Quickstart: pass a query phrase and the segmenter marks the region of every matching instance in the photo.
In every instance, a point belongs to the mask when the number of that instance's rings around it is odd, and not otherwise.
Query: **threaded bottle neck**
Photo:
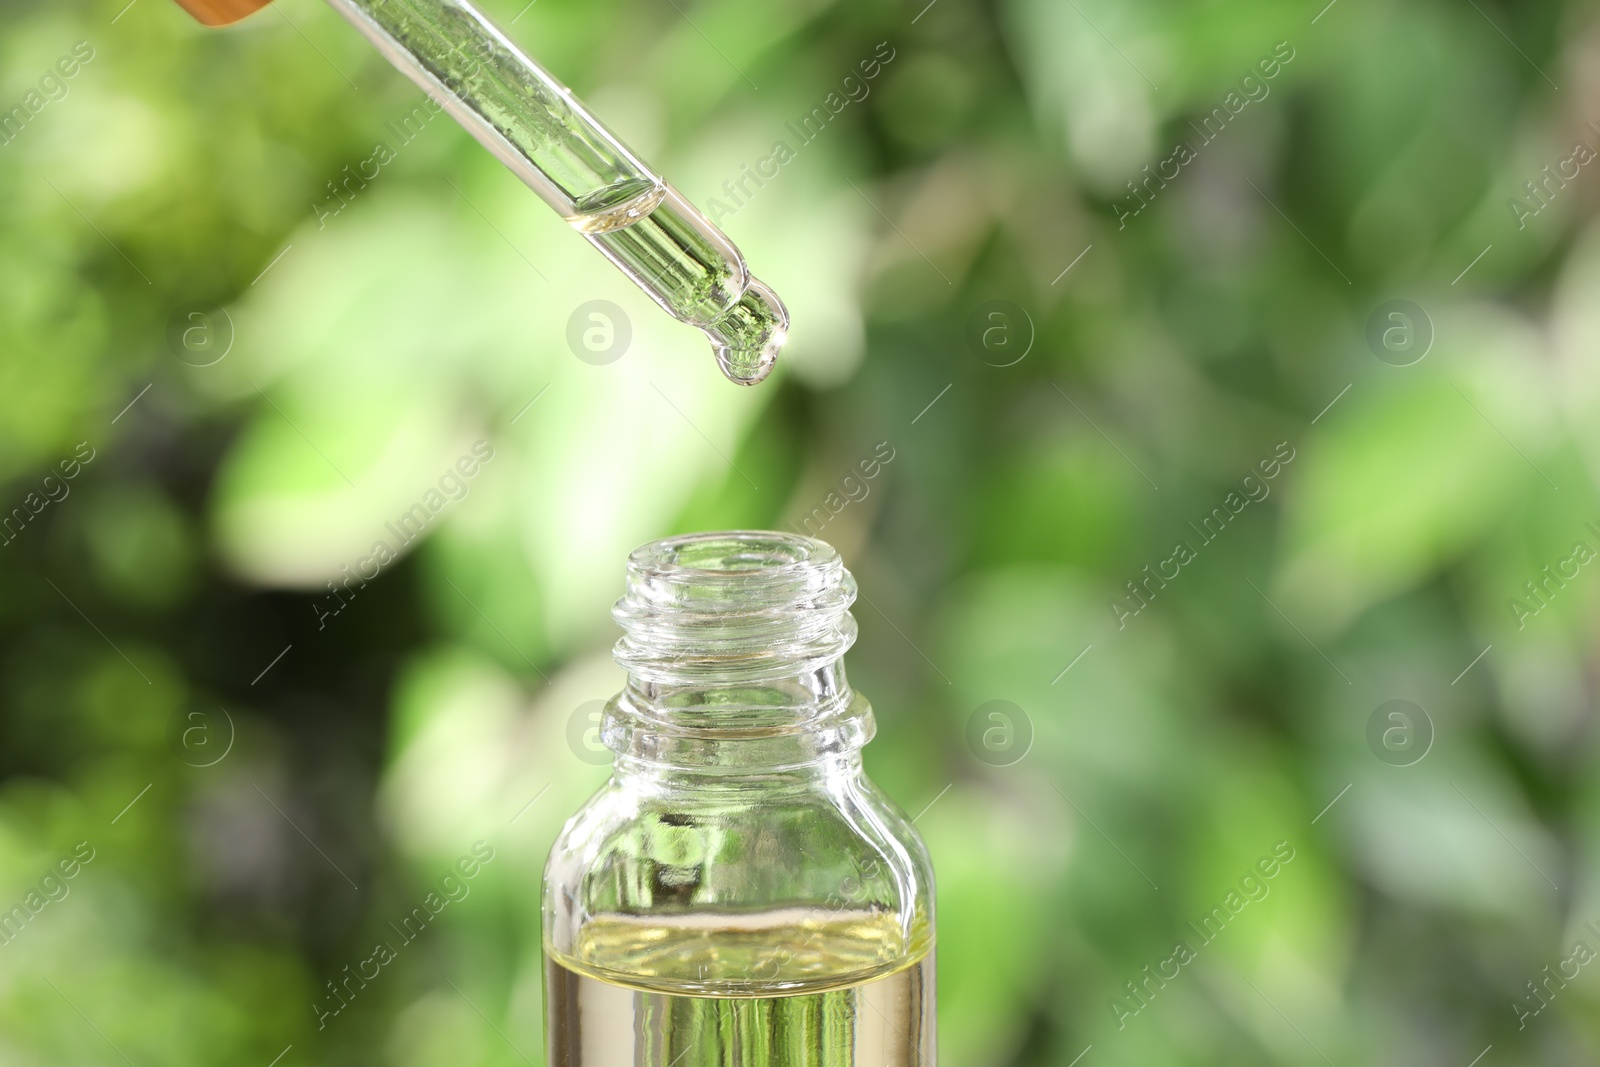
[[[614,657],[635,679],[666,684],[751,683],[796,676],[838,660],[854,642],[858,630],[849,609],[856,596],[856,584],[833,547],[814,539],[774,532],[737,531],[696,534],[656,541],[639,548],[629,557],[626,593],[613,608],[613,616],[625,632],[614,648]]]
[[[874,732],[869,705],[848,688],[841,660],[858,633],[850,609],[857,585],[831,545],[803,536],[765,531],[738,531],[680,536],[646,544],[629,556],[626,592],[612,611],[624,634],[614,648],[614,659],[629,672],[629,686],[609,705],[601,733],[604,742],[620,754],[649,761],[694,766],[772,766],[801,762],[859,748]]]

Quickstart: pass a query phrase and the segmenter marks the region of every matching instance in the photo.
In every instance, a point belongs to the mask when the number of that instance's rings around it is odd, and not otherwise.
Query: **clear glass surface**
[[[909,820],[862,772],[860,750],[874,732],[870,705],[846,683],[841,658],[855,638],[853,580],[829,545],[790,534],[744,532],[694,535],[649,544],[629,557],[627,592],[613,611],[624,632],[614,655],[629,672],[628,685],[608,704],[600,736],[616,754],[612,779],[565,825],[547,863],[543,907],[551,1063],[579,1067],[618,1063],[695,1064],[933,1064],[933,897],[929,856]]]

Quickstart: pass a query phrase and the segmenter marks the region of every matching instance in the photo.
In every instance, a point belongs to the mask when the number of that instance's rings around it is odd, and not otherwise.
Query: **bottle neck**
[[[850,689],[838,661],[791,678],[744,685],[673,684],[631,677],[626,688],[608,704],[601,731],[602,742],[618,754],[618,770],[640,763],[660,764],[717,773],[793,768],[856,753],[873,735],[875,728],[869,703]]]
[[[613,655],[629,672],[628,686],[609,703],[601,728],[601,741],[616,752],[619,775],[661,766],[704,774],[763,773],[812,767],[817,773],[856,753],[875,732],[870,706],[849,688],[841,658],[857,636],[850,609],[856,586],[831,546],[787,533],[735,532],[674,538],[644,546],[630,557],[627,590],[612,612],[624,631]]]

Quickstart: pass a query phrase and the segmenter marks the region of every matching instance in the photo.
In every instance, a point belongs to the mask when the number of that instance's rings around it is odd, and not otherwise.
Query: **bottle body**
[[[646,571],[673,571],[663,583],[634,573],[617,613],[628,633],[617,649],[631,681],[607,707],[601,738],[617,752],[612,779],[568,822],[551,853],[544,886],[547,1028],[551,1067],[622,1067],[934,1065],[933,878],[928,856],[911,823],[862,772],[859,748],[873,732],[870,706],[846,684],[840,657],[855,635],[847,609],[855,587],[822,543],[779,534],[717,534],[646,545]]]
[[[603,794],[573,820],[556,853],[598,859],[593,867],[553,858],[547,882],[554,896],[577,897],[585,879],[608,884],[591,896],[571,944],[558,946],[560,916],[546,941],[547,1030],[551,1067],[611,1067],[634,1064],[656,1067],[799,1067],[911,1067],[934,1064],[933,936],[926,859],[889,806],[857,775],[837,789],[801,789],[767,805],[673,791],[641,800]],[[865,835],[848,842],[837,837],[856,820],[883,828],[902,847],[875,852]],[[812,852],[797,845],[812,841],[828,873],[804,873]],[[635,906],[604,912],[589,911],[602,900],[631,897]],[[909,890],[908,915],[884,906]],[[599,844],[591,854],[581,843]]]

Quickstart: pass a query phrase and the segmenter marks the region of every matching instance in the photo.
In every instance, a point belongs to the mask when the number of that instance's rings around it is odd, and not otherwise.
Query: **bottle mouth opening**
[[[614,605],[613,616],[625,633],[613,650],[618,663],[644,680],[673,684],[725,676],[728,681],[776,677],[815,669],[842,656],[854,641],[857,626],[849,612],[857,587],[836,551],[824,542],[801,535],[770,531],[732,531],[685,535],[648,543],[629,555],[625,595]]]
[[[656,541],[641,547],[630,556],[630,570],[636,567],[709,576],[738,575],[791,568],[812,560],[815,546],[833,552],[830,546],[796,535],[762,531],[733,531],[693,534]]]

